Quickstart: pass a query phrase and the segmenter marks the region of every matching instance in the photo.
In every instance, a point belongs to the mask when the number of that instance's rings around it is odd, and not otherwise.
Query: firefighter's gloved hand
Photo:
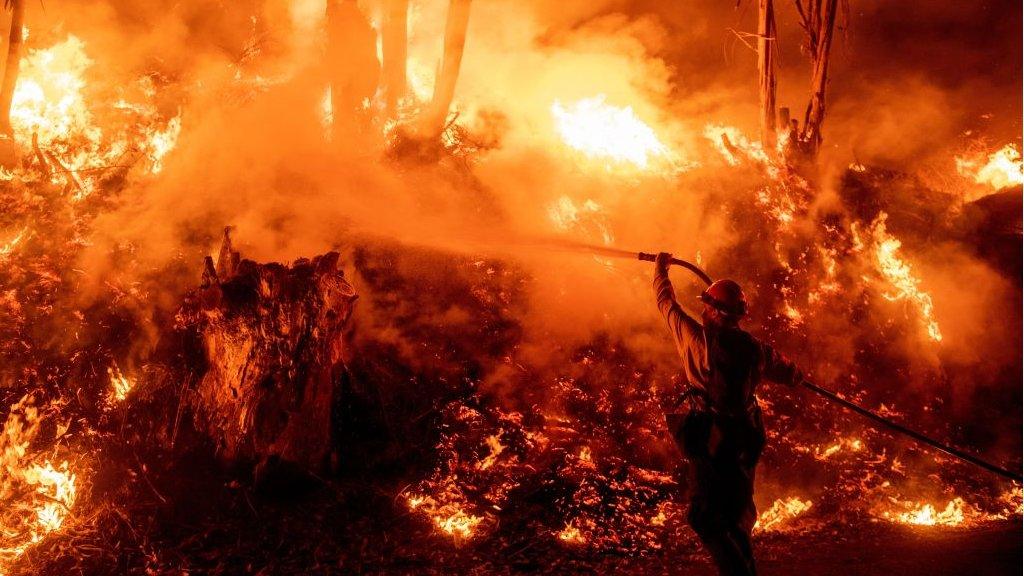
[[[808,375],[800,369],[796,368],[794,372],[793,378],[791,384],[792,387],[798,387],[802,385],[805,381],[808,381]]]
[[[667,269],[672,259],[672,254],[664,252],[661,252],[657,254],[655,261],[655,266],[658,268]]]

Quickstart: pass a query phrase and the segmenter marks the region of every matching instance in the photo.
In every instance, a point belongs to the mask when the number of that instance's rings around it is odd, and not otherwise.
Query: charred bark
[[[2,83],[0,83],[0,133],[8,137],[13,137],[13,132],[10,117],[10,111],[14,90],[16,85],[20,67],[21,53],[23,42],[24,0],[7,0],[4,5],[12,11],[12,17],[9,35],[9,45]]]
[[[10,117],[10,112],[13,96],[19,73],[22,48],[24,36],[24,0],[5,0],[5,7],[11,10],[12,16],[9,34],[9,46],[3,76],[0,82],[0,165],[8,166],[12,165],[17,161],[18,151],[13,139],[13,129]]]
[[[444,53],[441,69],[436,81],[432,101],[423,120],[422,136],[432,140],[439,138],[445,127],[445,123],[452,102],[464,51],[469,18],[471,0],[450,0],[445,32]]]
[[[776,77],[775,68],[776,38],[777,34],[773,0],[759,0],[758,39],[758,56],[761,140],[766,150],[771,151],[775,149],[776,143]]]
[[[806,0],[806,5],[797,0],[796,4],[801,20],[801,24],[807,35],[807,51],[812,60],[812,77],[810,87],[810,98],[805,115],[804,125],[800,137],[802,147],[811,155],[816,154],[822,142],[822,127],[824,120],[829,61],[838,4],[838,0]]]
[[[407,87],[407,60],[408,18],[409,0],[385,0],[385,16],[383,25],[382,54],[383,52],[382,81],[385,103],[385,115],[390,118],[396,117],[399,102],[405,95]]]
[[[230,463],[256,462],[258,473],[269,465],[283,463],[316,473],[326,468],[337,451],[337,416],[347,372],[343,357],[346,346],[343,333],[357,297],[338,265],[339,254],[333,252],[311,259],[300,259],[291,266],[243,261],[232,248],[226,231],[220,258],[215,268],[209,260],[204,267],[204,286],[189,293],[177,315],[175,342],[185,342],[178,358],[192,358],[183,381],[191,383],[191,408],[194,427],[212,441],[219,458]]]

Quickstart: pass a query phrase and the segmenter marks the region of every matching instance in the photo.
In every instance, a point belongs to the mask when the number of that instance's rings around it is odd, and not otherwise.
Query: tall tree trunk
[[[14,136],[10,118],[10,111],[13,95],[19,72],[23,39],[24,5],[24,0],[9,0],[8,5],[12,10],[12,17],[9,36],[9,47],[0,90],[0,133],[9,137]]]
[[[758,56],[761,140],[765,149],[770,153],[776,148],[776,80],[775,67],[776,37],[777,33],[775,20],[773,0],[759,0],[758,35]]]
[[[811,86],[811,97],[806,111],[802,139],[811,153],[816,153],[822,141],[821,129],[825,114],[825,101],[829,60],[837,9],[838,0],[819,0],[821,7],[816,40],[812,45],[814,59]]]
[[[424,137],[430,139],[440,137],[453,98],[465,45],[471,0],[450,0],[445,33],[444,53],[441,69],[435,83],[433,99],[424,119]]]
[[[385,113],[388,118],[396,117],[399,100],[405,95],[407,87],[407,45],[409,0],[386,0],[383,27],[383,40],[382,44],[383,60],[382,78],[385,100]]]
[[[374,97],[380,77],[380,65],[377,59],[376,34],[354,0],[328,0],[326,10],[328,44],[327,49],[327,65],[331,88],[332,115],[335,133],[339,142],[357,134],[367,133],[369,127],[369,117],[365,105],[366,101]]]

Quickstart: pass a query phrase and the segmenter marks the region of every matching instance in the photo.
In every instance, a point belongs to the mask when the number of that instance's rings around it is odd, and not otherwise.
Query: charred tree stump
[[[216,268],[208,258],[204,268],[204,286],[189,293],[178,313],[176,329],[193,342],[202,360],[189,377],[194,383],[192,410],[195,427],[213,441],[218,457],[228,462],[257,462],[257,481],[263,471],[281,462],[314,473],[326,468],[336,452],[336,416],[347,371],[342,357],[346,346],[342,335],[357,297],[338,265],[339,254],[333,252],[311,259],[300,259],[290,266],[243,261],[232,248],[226,231],[225,244]]]

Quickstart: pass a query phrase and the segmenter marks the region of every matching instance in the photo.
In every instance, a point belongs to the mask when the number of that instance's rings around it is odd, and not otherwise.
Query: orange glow
[[[135,386],[134,380],[126,377],[115,364],[108,369],[111,384],[110,391],[110,399],[114,402],[119,402],[125,400],[130,392]]]
[[[570,544],[578,545],[586,543],[586,540],[581,531],[570,522],[560,531],[557,534],[558,539],[563,542]]]
[[[563,142],[589,159],[607,162],[606,166],[630,165],[641,170],[647,170],[656,159],[667,160],[670,155],[668,148],[663,144],[650,126],[639,119],[631,106],[619,107],[605,103],[606,96],[602,94],[567,105],[557,101],[550,108],[554,118],[556,130]]]
[[[39,430],[40,419],[39,412],[26,397],[11,407],[0,438],[0,497],[5,504],[0,513],[0,573],[5,573],[12,564],[33,545],[39,542],[48,534],[62,527],[77,498],[77,477],[66,460],[54,465],[49,458],[33,455],[28,451]]]
[[[490,450],[490,454],[482,461],[478,463],[478,468],[481,470],[485,470],[491,467],[506,448],[501,444],[499,435],[495,434],[487,437],[486,442]]]
[[[787,523],[811,509],[813,503],[809,500],[803,500],[798,497],[790,497],[782,499],[777,499],[768,510],[761,513],[755,523],[754,529],[761,531],[779,531]]]
[[[913,273],[912,267],[900,257],[899,251],[902,245],[901,241],[890,235],[886,229],[887,214],[883,213],[872,223],[871,231],[875,244],[875,257],[879,272],[895,291],[883,293],[883,297],[891,301],[907,300],[911,302],[917,307],[930,340],[938,342],[942,340],[942,335],[938,324],[933,315],[934,308],[930,294],[919,289],[920,281]]]
[[[1011,143],[985,157],[970,159],[959,157],[955,158],[957,169],[962,176],[973,179],[976,183],[989,186],[994,190],[998,190],[1013,186],[1024,185],[1024,160],[1016,145]]]

